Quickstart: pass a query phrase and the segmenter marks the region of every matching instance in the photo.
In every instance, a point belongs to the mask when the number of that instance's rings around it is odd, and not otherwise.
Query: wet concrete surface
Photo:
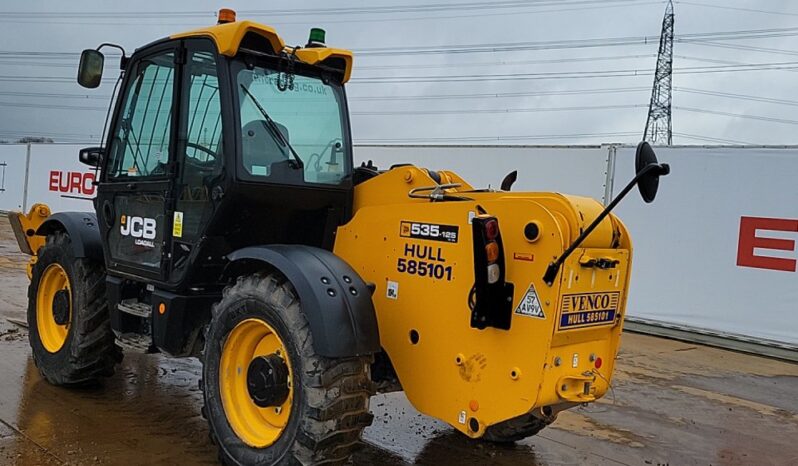
[[[633,334],[625,334],[611,394],[596,404],[562,413],[554,424],[536,436],[505,448],[469,440],[444,424],[415,412],[402,393],[375,396],[371,403],[375,417],[373,425],[365,431],[363,448],[352,458],[355,464],[408,465],[580,465],[584,464],[673,465],[798,465],[798,365],[686,343]],[[26,330],[6,320],[25,318],[27,279],[24,272],[25,256],[19,253],[6,221],[0,221],[0,465],[167,464],[216,464],[216,453],[207,436],[207,425],[199,413],[203,397],[197,386],[201,365],[193,359],[177,360],[155,355],[127,354],[116,375],[98,387],[76,390],[56,388],[43,381],[31,360]]]

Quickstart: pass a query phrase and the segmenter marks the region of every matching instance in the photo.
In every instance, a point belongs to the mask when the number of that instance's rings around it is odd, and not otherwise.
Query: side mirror
[[[659,177],[669,174],[670,169],[668,164],[659,164],[653,149],[647,142],[643,141],[638,144],[636,151],[635,164],[636,173],[641,176],[638,181],[638,186],[641,196],[646,203],[650,203],[654,201],[658,190]],[[655,168],[645,170],[649,165],[655,165]]]
[[[548,285],[552,286],[562,264],[632,189],[637,184],[643,200],[647,203],[652,202],[656,196],[660,176],[664,176],[670,173],[669,165],[658,163],[655,153],[649,144],[644,141],[638,144],[636,151],[636,175],[627,185],[607,206],[594,220],[557,259],[549,264],[543,277],[543,281]]]
[[[89,166],[95,167],[99,167],[102,163],[104,151],[102,147],[90,147],[88,148],[84,148],[79,151],[79,158],[80,162]]]
[[[83,87],[91,89],[96,88],[100,85],[102,77],[104,64],[104,55],[99,51],[91,49],[86,49],[81,54],[78,71],[77,80],[79,84]]]

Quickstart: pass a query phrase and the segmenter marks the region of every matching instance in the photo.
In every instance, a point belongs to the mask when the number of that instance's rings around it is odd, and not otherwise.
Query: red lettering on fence
[[[798,219],[788,219],[753,217],[742,216],[740,222],[737,261],[737,266],[796,272],[797,261],[794,259],[774,257],[754,254],[754,249],[758,248],[785,251],[795,251],[795,239],[771,238],[757,236],[757,231],[762,230],[798,232]]]
[[[95,178],[95,174],[90,172],[85,173],[75,172],[50,171],[49,176],[48,188],[50,191],[74,194],[78,194],[88,196],[93,196],[95,192],[95,188],[94,184]]]

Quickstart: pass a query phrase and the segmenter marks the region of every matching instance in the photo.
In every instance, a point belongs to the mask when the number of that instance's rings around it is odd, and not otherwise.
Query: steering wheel
[[[200,167],[204,167],[206,168],[214,165],[219,156],[218,152],[216,152],[206,147],[196,143],[191,142],[187,142],[186,147],[198,150],[207,154],[211,157],[212,160],[202,161],[194,157],[186,155],[186,159],[187,163]]]

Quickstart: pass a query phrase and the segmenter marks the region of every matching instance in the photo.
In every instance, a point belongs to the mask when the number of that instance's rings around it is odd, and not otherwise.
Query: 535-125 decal
[[[400,224],[400,236],[408,238],[441,241],[452,243],[457,243],[458,237],[459,227],[455,225],[448,225],[403,221]]]

